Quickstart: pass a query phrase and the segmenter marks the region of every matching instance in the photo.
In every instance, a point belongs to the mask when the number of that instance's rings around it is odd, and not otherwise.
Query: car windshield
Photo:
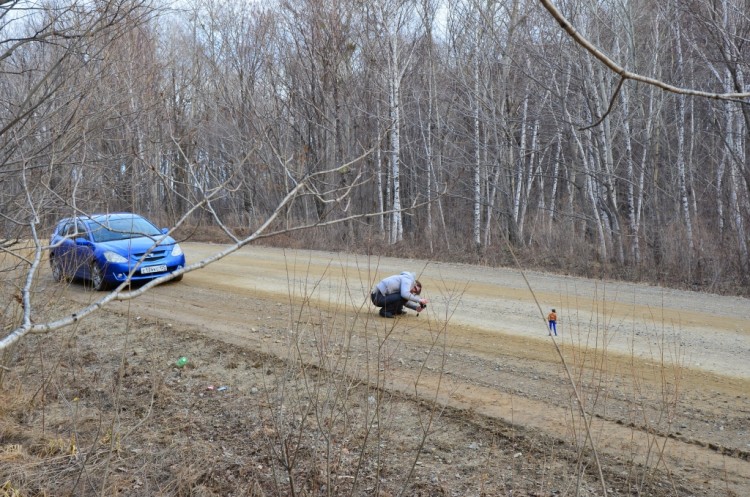
[[[95,222],[91,223],[92,235],[95,242],[103,242],[133,238],[142,236],[157,237],[162,235],[161,231],[149,222],[142,218],[138,217],[107,219],[101,224]]]

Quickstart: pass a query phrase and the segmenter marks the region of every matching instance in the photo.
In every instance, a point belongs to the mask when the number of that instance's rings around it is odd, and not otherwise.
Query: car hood
[[[159,241],[158,246],[162,247],[174,245],[177,242],[170,236],[160,236],[158,237],[147,237],[145,236],[121,240],[117,240],[99,243],[98,246],[104,250],[110,250],[114,252],[121,253],[129,252],[130,253],[139,253],[148,251]]]

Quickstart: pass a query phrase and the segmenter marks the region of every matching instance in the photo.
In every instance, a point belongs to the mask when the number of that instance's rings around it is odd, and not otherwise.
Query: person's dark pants
[[[393,314],[399,314],[403,312],[403,307],[407,300],[402,298],[399,293],[395,293],[387,295],[383,295],[379,290],[377,290],[371,294],[372,303],[377,307],[383,308],[383,312],[389,312]]]

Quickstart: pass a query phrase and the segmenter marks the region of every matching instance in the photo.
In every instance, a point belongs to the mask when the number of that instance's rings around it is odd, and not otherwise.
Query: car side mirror
[[[75,239],[75,244],[79,246],[85,246],[89,247],[93,245],[92,244],[88,239],[79,237]]]
[[[161,231],[161,233],[165,235],[169,233],[169,228],[162,228]]]

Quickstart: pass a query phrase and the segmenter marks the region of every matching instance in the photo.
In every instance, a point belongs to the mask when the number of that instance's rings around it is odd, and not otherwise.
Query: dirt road
[[[387,387],[545,433],[562,441],[586,444],[579,406],[586,412],[597,452],[666,470],[701,488],[726,490],[726,495],[750,495],[750,328],[748,300],[619,283],[488,268],[404,259],[381,259],[347,254],[248,247],[199,271],[188,273],[182,283],[160,286],[139,300],[114,304],[114,309],[142,314],[197,328],[207,335],[232,343],[255,347],[284,357],[288,347],[287,333],[296,333],[297,344],[320,351],[321,343],[346,341],[356,357],[374,346],[388,349],[390,370]],[[417,272],[431,305],[419,318],[415,313],[391,320],[378,318],[367,298],[371,287],[381,278],[404,270]],[[189,242],[184,247],[190,264],[213,254],[223,247]],[[549,337],[544,317],[553,306],[557,310],[560,336]],[[77,298],[92,298],[81,289]],[[345,331],[331,338],[336,327]]]

